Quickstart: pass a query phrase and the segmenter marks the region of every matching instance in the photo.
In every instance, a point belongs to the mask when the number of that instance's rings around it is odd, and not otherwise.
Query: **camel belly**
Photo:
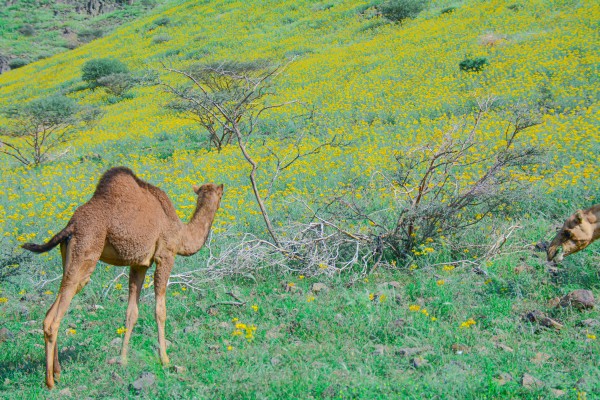
[[[100,258],[100,260],[108,264],[119,266],[148,266],[152,263],[155,249],[154,246],[145,249],[138,246],[119,246],[119,248],[115,248],[110,242],[106,242]]]

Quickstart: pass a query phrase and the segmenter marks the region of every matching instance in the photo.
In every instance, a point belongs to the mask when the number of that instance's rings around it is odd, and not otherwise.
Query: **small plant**
[[[127,91],[133,87],[133,80],[129,73],[116,73],[101,77],[97,81],[97,85],[102,87],[110,94],[117,96],[123,96]]]
[[[29,24],[26,24],[19,28],[18,32],[22,35],[28,37],[34,36],[36,32],[34,27],[33,26]]]
[[[104,33],[101,29],[87,29],[78,33],[78,39],[83,43],[88,43],[94,40],[102,37]]]
[[[157,35],[152,38],[152,43],[155,44],[159,44],[167,42],[171,40],[172,39],[171,36],[167,35]]]
[[[82,68],[82,80],[88,83],[90,89],[94,89],[99,86],[101,86],[98,81],[101,78],[116,74],[127,73],[128,69],[127,66],[118,60],[110,58],[102,58],[91,60],[85,63]]]
[[[153,21],[152,25],[155,27],[161,26],[165,26],[170,24],[170,18],[165,16],[166,17],[161,17]]]
[[[452,6],[444,8],[440,12],[440,14],[444,14],[453,13],[455,10],[456,12],[457,7],[453,6]]]
[[[391,21],[400,22],[406,19],[414,18],[428,6],[428,0],[390,0],[385,3],[377,7],[378,11],[386,18]]]
[[[478,72],[482,71],[484,67],[488,64],[488,60],[484,57],[477,57],[473,58],[467,58],[460,62],[459,65],[460,70],[467,72]]]
[[[20,68],[30,63],[29,62],[29,61],[25,59],[19,58],[11,60],[10,60],[8,64],[11,69],[15,69]]]

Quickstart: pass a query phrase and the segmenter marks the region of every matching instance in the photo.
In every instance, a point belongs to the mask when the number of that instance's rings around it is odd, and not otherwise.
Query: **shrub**
[[[447,7],[441,10],[440,13],[443,14],[451,13],[455,11],[456,11],[457,7],[453,6],[449,6],[451,7]]]
[[[389,20],[396,22],[400,22],[406,19],[414,18],[427,7],[428,1],[426,0],[390,0],[376,8],[380,11],[383,16]]]
[[[93,89],[99,86],[98,79],[114,74],[128,73],[128,67],[118,60],[109,58],[101,58],[92,60],[85,63],[82,68],[82,80],[88,83],[89,87]]]
[[[110,94],[117,96],[121,96],[133,86],[133,81],[131,77],[128,73],[116,73],[101,77],[97,81],[97,85],[103,87]]]
[[[153,21],[153,26],[157,27],[160,26],[165,26],[169,24],[171,22],[169,17],[162,17]]]
[[[78,33],[78,39],[83,43],[87,43],[102,37],[104,33],[101,29],[87,29]]]
[[[29,61],[25,59],[18,58],[16,59],[10,60],[8,64],[11,69],[15,69],[20,68],[30,63],[29,62]]]
[[[18,32],[24,36],[31,37],[29,36],[34,36],[36,32],[34,27],[33,26],[29,24],[26,24],[19,28]]]
[[[54,95],[49,97],[36,99],[24,105],[18,104],[11,108],[3,110],[3,114],[9,119],[9,123],[2,129],[2,136],[7,138],[0,141],[0,152],[12,157],[24,165],[38,165],[50,159],[50,152],[59,145],[69,141],[74,127],[80,120],[79,113],[82,109],[73,99],[58,95]]]
[[[170,41],[172,38],[168,35],[157,35],[152,38],[152,43],[155,44],[159,44]]]
[[[460,70],[467,72],[478,72],[482,70],[488,63],[487,58],[483,57],[476,57],[474,58],[467,58],[460,62],[459,65]]]

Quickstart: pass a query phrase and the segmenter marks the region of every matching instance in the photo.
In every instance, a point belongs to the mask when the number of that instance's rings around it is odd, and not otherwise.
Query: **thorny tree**
[[[169,108],[192,119],[208,132],[210,144],[218,150],[234,142],[251,168],[249,178],[255,198],[273,243],[268,243],[282,253],[295,258],[298,257],[282,247],[270,218],[260,191],[256,176],[259,167],[248,144],[251,137],[256,137],[264,126],[263,117],[267,111],[283,107],[296,102],[292,101],[272,104],[268,101],[274,93],[273,88],[273,80],[284,72],[288,64],[274,65],[265,61],[247,62],[226,61],[217,63],[194,64],[184,69],[177,69],[165,66],[166,70],[185,78],[185,84],[177,85],[165,81],[161,83],[166,90],[175,96],[175,100],[169,104]],[[272,172],[269,190],[281,171],[288,168],[299,159],[318,152],[325,147],[340,145],[336,137],[305,150],[302,145],[309,134],[309,128],[303,127],[289,137],[279,135],[278,139],[290,141],[292,150],[287,154],[279,154],[269,149],[276,168]],[[306,118],[311,119],[312,113]]]
[[[24,106],[6,109],[2,111],[9,119],[9,125],[0,130],[0,152],[12,157],[24,165],[38,165],[48,160],[51,151],[55,150],[58,146],[68,142],[76,124],[80,121],[79,113],[81,109],[75,101],[67,97],[55,95],[50,97],[33,100]]]
[[[350,189],[351,195],[346,194],[335,197],[328,206],[313,214],[320,222],[350,238],[370,243],[371,251],[381,256],[386,252],[391,252],[397,260],[411,258],[420,246],[441,236],[450,237],[492,215],[505,207],[519,202],[527,191],[531,172],[528,167],[538,164],[543,153],[539,148],[525,143],[521,137],[522,131],[538,123],[528,110],[513,111],[511,119],[508,123],[502,139],[493,145],[479,138],[482,120],[493,105],[493,99],[478,101],[478,109],[472,121],[466,121],[453,127],[437,141],[421,147],[407,147],[398,149],[395,157],[396,165],[394,174],[379,173],[379,178],[363,189]],[[376,195],[381,189],[394,195],[389,203],[381,202]],[[350,221],[364,229],[359,232],[344,228],[342,221]]]

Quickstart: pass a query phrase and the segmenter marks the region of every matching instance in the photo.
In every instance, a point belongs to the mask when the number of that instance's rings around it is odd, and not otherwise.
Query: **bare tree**
[[[519,202],[530,186],[527,179],[530,175],[528,167],[539,163],[543,152],[538,148],[524,143],[520,134],[526,129],[537,124],[533,115],[525,110],[518,110],[514,112],[504,132],[503,140],[495,146],[477,139],[481,122],[494,103],[493,98],[478,102],[478,109],[471,121],[465,119],[462,123],[452,127],[439,141],[415,148],[408,146],[397,150],[395,158],[396,165],[394,174],[378,172],[378,178],[364,189],[354,189],[352,195],[344,194],[333,198],[329,203],[317,210],[307,207],[314,219],[349,238],[370,243],[370,251],[381,256],[388,250],[398,259],[412,258],[419,247],[442,236],[451,236],[492,216],[505,206]],[[387,203],[375,196],[383,188],[393,196]],[[358,231],[345,228],[343,221],[350,221],[363,229]],[[463,179],[468,172],[470,179]]]
[[[289,256],[298,257],[282,247],[260,192],[256,176],[259,166],[248,147],[248,142],[251,137],[256,137],[260,134],[270,134],[270,132],[259,132],[264,126],[263,117],[267,111],[280,108],[296,102],[269,103],[268,101],[274,93],[273,80],[285,71],[288,64],[273,65],[265,61],[247,62],[227,62],[192,65],[185,69],[177,69],[165,66],[166,70],[185,78],[185,84],[177,86],[168,82],[160,82],[176,99],[168,107],[191,118],[208,132],[210,144],[219,150],[224,146],[235,143],[251,168],[249,178],[253,192],[274,247]],[[275,169],[271,175],[270,188],[281,172],[289,167],[299,159],[318,152],[325,147],[339,145],[339,141],[335,137],[308,150],[302,151],[302,144],[309,134],[306,130],[294,133],[293,150],[291,154],[280,154],[270,149],[270,153],[275,160]],[[304,116],[312,120],[313,112]],[[291,138],[279,135],[283,141]]]

